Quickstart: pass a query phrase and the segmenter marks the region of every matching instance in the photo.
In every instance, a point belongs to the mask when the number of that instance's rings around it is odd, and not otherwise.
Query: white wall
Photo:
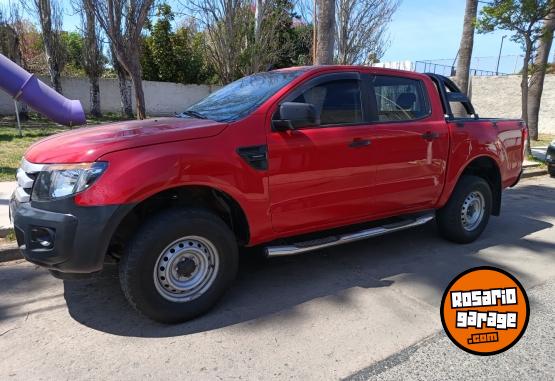
[[[216,86],[200,85],[185,85],[165,82],[143,81],[143,88],[145,95],[147,114],[159,116],[164,115],[172,115],[175,113],[181,112],[188,106],[203,98],[213,91],[220,87]],[[62,78],[62,88],[65,96],[71,99],[76,99],[80,100],[86,111],[90,111],[90,105],[89,84],[87,78]],[[100,79],[101,106],[102,112],[120,112],[121,107],[119,91],[119,87],[117,79]],[[14,113],[14,109],[13,100],[5,93],[0,91],[0,114],[8,115]],[[50,82],[48,78],[39,78],[49,85]],[[135,110],[135,103],[133,107]]]
[[[517,75],[510,75],[508,76],[484,77],[473,77],[471,84],[471,100],[478,114],[482,117],[521,118],[521,96],[520,83],[521,77]],[[539,132],[547,134],[555,134],[555,74],[546,75],[542,97],[539,120]]]

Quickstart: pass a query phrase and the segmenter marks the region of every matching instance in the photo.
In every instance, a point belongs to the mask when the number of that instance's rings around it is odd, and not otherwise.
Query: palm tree
[[[335,0],[316,0],[317,8],[317,21],[315,24],[317,29],[316,32],[315,51],[314,64],[319,65],[326,65],[333,64],[334,47],[335,37]]]
[[[534,63],[533,72],[530,81],[529,87],[528,110],[528,125],[530,133],[530,139],[534,140],[538,140],[538,123],[541,99],[546,71],[555,28],[555,0],[553,0],[550,13],[544,21],[543,27],[544,33],[541,39],[538,47],[536,59]]]
[[[472,55],[475,25],[475,21],[477,16],[478,0],[467,0],[466,5],[464,19],[463,30],[458,53],[458,58],[456,70],[455,81],[463,93],[468,94],[469,72]]]

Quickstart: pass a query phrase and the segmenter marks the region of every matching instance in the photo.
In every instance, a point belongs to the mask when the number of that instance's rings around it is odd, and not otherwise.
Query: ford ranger
[[[185,321],[208,311],[230,286],[237,271],[239,247],[262,247],[268,257],[295,254],[390,233],[436,220],[440,235],[457,243],[473,242],[482,233],[491,215],[500,215],[502,190],[519,182],[528,128],[520,120],[480,119],[466,96],[447,78],[436,75],[356,66],[316,66],[283,69],[250,75],[218,90],[174,117],[122,122],[65,132],[42,140],[28,149],[17,174],[18,186],[10,202],[18,244],[26,259],[50,270],[55,276],[67,279],[78,278],[99,272],[108,261],[118,262],[121,289],[132,306],[151,319],[168,323]]]

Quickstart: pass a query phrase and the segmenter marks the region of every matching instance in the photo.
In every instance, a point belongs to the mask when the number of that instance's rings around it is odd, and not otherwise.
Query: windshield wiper
[[[184,111],[181,115],[184,115],[191,116],[198,119],[207,119],[207,117],[200,113],[192,110],[186,110],[188,111]]]

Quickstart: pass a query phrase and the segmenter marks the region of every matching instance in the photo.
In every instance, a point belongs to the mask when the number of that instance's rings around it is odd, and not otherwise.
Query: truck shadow
[[[207,314],[187,323],[170,326],[155,323],[137,314],[127,303],[120,290],[116,267],[109,267],[95,280],[64,282],[64,294],[70,315],[77,321],[91,328],[116,335],[143,337],[171,337],[213,330],[249,321],[252,325],[270,323],[275,320],[302,318],[298,305],[319,298],[328,297],[332,302],[344,304],[347,309],[352,302],[346,290],[353,288],[371,289],[391,286],[398,276],[409,276],[411,281],[423,284],[434,292],[419,298],[435,308],[445,287],[454,276],[471,267],[488,265],[504,268],[517,276],[525,285],[534,281],[534,275],[510,264],[523,259],[511,257],[511,249],[519,249],[540,256],[547,261],[555,260],[555,241],[538,240],[526,236],[554,226],[544,220],[555,215],[555,198],[551,187],[529,185],[516,188],[506,193],[502,217],[493,217],[483,235],[476,243],[458,246],[438,238],[434,222],[412,230],[297,256],[279,258],[263,261],[247,255],[243,255],[237,281],[219,304]],[[488,255],[480,252],[489,248]]]

